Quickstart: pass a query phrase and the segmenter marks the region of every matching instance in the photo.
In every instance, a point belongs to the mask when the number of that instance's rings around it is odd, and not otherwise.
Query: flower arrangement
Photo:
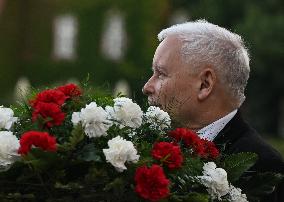
[[[1,186],[0,199],[6,201],[28,200],[35,201],[173,201],[179,202],[184,201],[202,202],[211,201],[223,201],[244,202],[250,200],[257,200],[259,193],[271,193],[275,184],[281,179],[279,175],[269,173],[261,175],[270,179],[270,184],[266,179],[265,186],[258,179],[256,193],[246,188],[248,184],[253,185],[253,180],[259,176],[247,176],[243,177],[243,173],[253,165],[257,159],[256,154],[246,153],[235,154],[230,156],[223,155],[212,142],[199,138],[197,134],[185,128],[172,128],[170,116],[158,107],[150,106],[144,113],[139,105],[128,98],[119,96],[115,98],[107,95],[97,95],[95,91],[85,83],[79,87],[73,83],[63,86],[46,90],[32,94],[28,101],[9,108],[0,107],[0,182]]]

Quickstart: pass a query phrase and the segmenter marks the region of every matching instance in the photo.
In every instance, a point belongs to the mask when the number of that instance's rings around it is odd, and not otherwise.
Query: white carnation
[[[198,178],[200,179],[202,184],[207,187],[207,190],[213,199],[217,198],[221,201],[221,197],[225,195],[229,192],[229,184],[227,178],[227,173],[224,169],[220,168],[217,168],[215,163],[213,162],[207,162],[209,163],[205,163],[203,167],[203,176],[199,176]]]
[[[14,136],[12,132],[4,131],[0,131],[0,170],[6,170],[17,160],[19,156],[17,152],[20,146],[19,141],[16,136]]]
[[[161,131],[165,129],[170,127],[171,123],[171,121],[170,117],[168,113],[162,110],[158,107],[154,106],[150,106],[145,114],[144,119],[145,117],[145,122],[150,124],[150,127],[153,129],[161,130]]]
[[[111,106],[106,107],[106,111],[108,112],[110,119],[114,120],[115,122],[119,124],[120,128],[122,128],[126,126],[133,128],[137,128],[141,126],[143,113],[140,107],[140,106],[135,103],[133,103],[131,99],[123,97],[119,98],[115,98],[114,101],[114,107],[109,107]]]
[[[77,125],[81,120],[80,112],[73,112],[71,122],[75,125]]]
[[[8,108],[4,108],[3,106],[0,106],[0,129],[5,129],[10,130],[13,124],[17,121],[17,117],[14,117],[14,113],[12,109]]]
[[[125,162],[131,162],[136,163],[139,159],[139,155],[137,155],[137,151],[134,147],[133,143],[130,141],[128,141],[119,136],[116,137],[108,141],[108,143],[109,149],[103,149],[103,152],[106,158],[106,160],[114,166],[118,172],[122,172],[122,171],[127,169],[125,165]]]
[[[72,119],[71,120],[74,125],[76,125],[79,123],[81,123],[87,136],[92,137],[99,137],[106,134],[107,131],[111,125],[111,122],[107,119],[108,115],[106,111],[101,107],[98,107],[96,103],[95,102],[91,102],[91,103],[85,106],[87,107],[80,110],[82,111],[78,112],[74,112],[72,115]]]
[[[248,202],[246,195],[247,194],[242,194],[241,192],[243,191],[239,188],[237,188],[232,185],[230,185],[229,198],[230,201],[233,202]]]

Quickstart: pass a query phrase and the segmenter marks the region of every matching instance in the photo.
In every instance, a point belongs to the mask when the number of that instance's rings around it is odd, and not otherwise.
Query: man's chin
[[[164,110],[164,106],[163,108],[162,104],[156,102],[148,101],[148,104],[151,106],[159,107],[160,109]]]
[[[148,100],[148,104],[151,106],[161,107],[159,106],[162,106],[158,103],[154,101]]]

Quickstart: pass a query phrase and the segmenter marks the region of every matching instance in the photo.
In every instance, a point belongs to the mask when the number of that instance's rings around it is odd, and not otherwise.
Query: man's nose
[[[154,87],[152,83],[152,76],[145,84],[142,89],[143,94],[148,95],[155,93],[154,92]]]

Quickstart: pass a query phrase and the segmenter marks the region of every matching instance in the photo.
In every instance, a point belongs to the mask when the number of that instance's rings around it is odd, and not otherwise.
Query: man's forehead
[[[153,58],[152,67],[155,68],[164,68],[168,62],[171,62],[171,60],[176,59],[180,56],[180,45],[181,45],[179,41],[176,37],[166,37],[159,45],[156,50]]]

